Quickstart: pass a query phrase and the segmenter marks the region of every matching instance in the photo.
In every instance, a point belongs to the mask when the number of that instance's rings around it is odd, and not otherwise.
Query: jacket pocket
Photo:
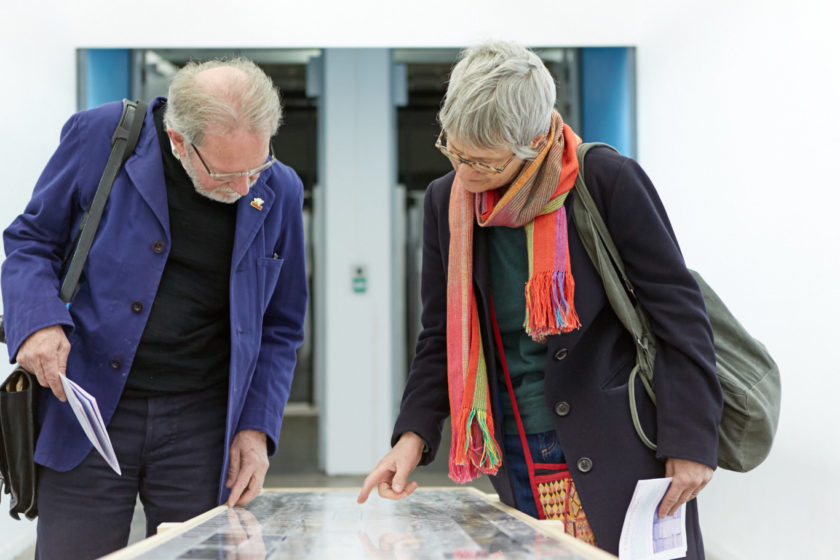
[[[629,381],[629,377],[632,370],[635,365],[635,356],[621,361],[619,366],[611,370],[606,380],[601,385],[601,389],[607,391],[613,390],[626,389]]]
[[[260,257],[257,262],[257,274],[259,289],[258,293],[262,295],[262,311],[264,314],[275,291],[280,273],[285,259],[268,257]]]

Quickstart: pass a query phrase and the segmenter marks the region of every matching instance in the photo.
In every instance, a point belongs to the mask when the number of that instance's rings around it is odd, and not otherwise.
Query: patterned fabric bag
[[[565,525],[565,532],[591,545],[596,546],[595,539],[584,512],[570,472],[566,464],[545,464],[535,463],[532,470],[529,464],[529,472],[540,518],[544,519],[562,521]],[[526,456],[531,455],[529,450]]]

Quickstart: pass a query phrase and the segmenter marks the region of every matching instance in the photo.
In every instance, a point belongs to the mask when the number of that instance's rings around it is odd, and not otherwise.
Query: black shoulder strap
[[[147,105],[143,102],[124,99],[122,115],[111,140],[112,150],[90,207],[82,219],[78,241],[61,287],[60,298],[69,305],[76,294],[81,274],[95,235],[114,181],[122,165],[134,151],[143,123]]]

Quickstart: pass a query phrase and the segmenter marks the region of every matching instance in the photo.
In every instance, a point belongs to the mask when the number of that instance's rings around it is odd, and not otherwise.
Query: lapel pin
[[[256,197],[250,203],[250,205],[260,211],[264,208],[263,207],[264,200],[260,198]]]

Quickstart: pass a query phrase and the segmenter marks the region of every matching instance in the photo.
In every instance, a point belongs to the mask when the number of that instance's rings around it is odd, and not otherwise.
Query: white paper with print
[[[661,501],[667,491],[672,479],[668,478],[639,480],[626,514],[619,542],[619,560],[671,560],[685,557],[687,550],[685,519],[685,504],[682,504],[674,515],[660,519],[657,513]]]
[[[97,404],[96,399],[77,384],[64,375],[60,375],[67,401],[88,438],[97,450],[116,473],[121,475],[121,471],[108,434]]]

